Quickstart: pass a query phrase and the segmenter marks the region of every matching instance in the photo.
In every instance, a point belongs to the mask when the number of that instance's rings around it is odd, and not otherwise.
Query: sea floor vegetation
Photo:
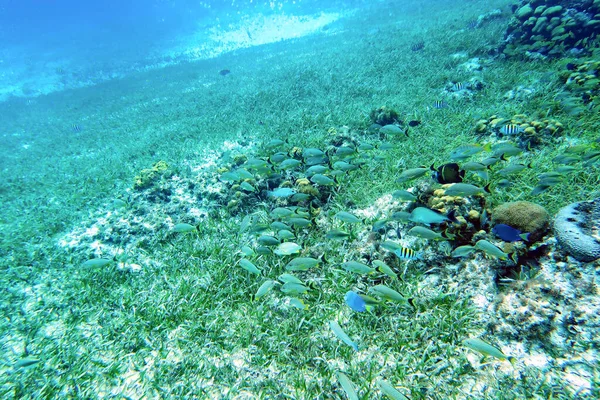
[[[507,202],[528,202],[543,206],[550,217],[569,204],[599,197],[599,116],[578,103],[576,113],[562,101],[568,64],[589,66],[588,59],[507,57],[498,51],[512,14],[509,1],[451,2],[379,2],[335,22],[315,35],[232,52],[214,59],[174,65],[85,88],[0,104],[2,146],[0,190],[1,344],[0,391],[1,398],[124,398],[305,399],[374,398],[447,399],[599,398],[598,261],[584,263],[570,257],[557,244],[547,221],[540,221],[535,244],[519,239],[507,244],[493,235],[486,215]],[[304,173],[313,162],[327,169],[313,174]],[[473,168],[457,172],[452,163]],[[448,185],[464,178],[464,187]]]

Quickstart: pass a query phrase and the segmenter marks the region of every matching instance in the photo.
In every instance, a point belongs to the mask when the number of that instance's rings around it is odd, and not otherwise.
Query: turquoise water
[[[32,11],[23,3],[3,5],[0,58],[0,220],[2,377],[0,387],[3,398],[352,398],[354,389],[360,398],[571,398],[597,397],[597,261],[583,262],[559,244],[551,227],[555,215],[564,205],[598,198],[597,40],[592,27],[586,44],[571,44],[558,56],[524,41],[505,51],[508,26],[528,26],[515,20],[527,3],[513,9],[510,2],[243,2],[174,2],[93,5],[61,2]],[[526,201],[521,220],[501,208],[516,201]],[[599,222],[590,217],[588,234],[597,239]],[[514,225],[503,241],[498,224]]]

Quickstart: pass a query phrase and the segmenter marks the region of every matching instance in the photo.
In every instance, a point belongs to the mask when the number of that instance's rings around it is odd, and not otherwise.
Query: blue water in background
[[[326,10],[339,10],[357,5],[365,0],[331,1],[327,2],[311,0],[261,1],[237,0],[205,2],[196,0],[114,0],[92,1],[62,0],[5,0],[0,2],[0,101],[7,96],[31,97],[59,90],[92,84],[96,82],[119,77],[130,71],[172,62],[175,57],[166,50],[173,42],[216,24],[226,24],[252,14],[314,14]]]

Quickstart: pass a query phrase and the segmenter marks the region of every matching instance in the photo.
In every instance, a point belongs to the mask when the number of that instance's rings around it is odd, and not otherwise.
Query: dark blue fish
[[[416,52],[417,51],[423,50],[425,45],[423,41],[420,41],[411,45],[411,50]]]
[[[219,73],[221,76],[225,76],[229,74],[230,74],[231,71],[228,69],[222,69],[224,70],[220,70]]]
[[[345,300],[347,305],[353,310],[359,312],[363,312],[365,311],[367,306],[365,301],[361,296],[356,293],[352,291],[348,291],[345,296]]]
[[[504,224],[498,224],[493,227],[492,232],[501,239],[506,242],[529,241],[529,233],[523,233],[519,230],[508,225]]]

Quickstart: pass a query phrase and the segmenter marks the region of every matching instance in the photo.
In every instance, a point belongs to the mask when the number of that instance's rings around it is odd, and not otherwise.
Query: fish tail
[[[491,183],[487,183],[489,184],[485,185],[483,189],[484,189],[484,191],[490,194],[492,194],[492,192],[490,188]]]

